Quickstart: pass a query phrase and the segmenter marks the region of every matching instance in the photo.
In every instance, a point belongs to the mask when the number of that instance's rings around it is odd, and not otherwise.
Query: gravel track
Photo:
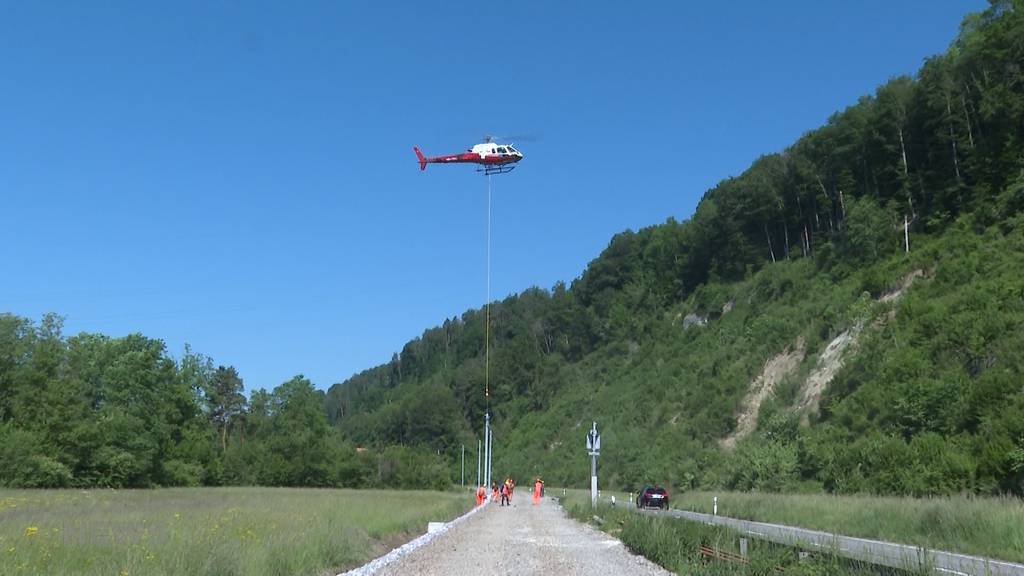
[[[616,539],[567,517],[557,502],[546,499],[534,506],[526,496],[517,498],[512,507],[502,507],[492,504],[430,542],[380,571],[379,575],[396,576],[418,575],[473,576],[481,574],[526,575],[661,576],[671,574],[642,557],[632,554]]]

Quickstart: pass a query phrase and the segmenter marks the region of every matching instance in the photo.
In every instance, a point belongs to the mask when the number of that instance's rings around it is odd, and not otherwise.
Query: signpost
[[[588,433],[586,443],[587,449],[592,461],[591,472],[591,498],[592,506],[596,506],[598,495],[597,483],[596,460],[600,450],[600,436],[597,430],[596,422],[593,422],[592,428]]]

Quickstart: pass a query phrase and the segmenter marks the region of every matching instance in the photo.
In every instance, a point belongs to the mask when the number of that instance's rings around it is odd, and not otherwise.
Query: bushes
[[[797,450],[795,444],[787,443],[782,441],[759,439],[741,443],[730,457],[726,485],[728,489],[767,491],[782,491],[794,488],[799,478]]]
[[[0,424],[0,486],[35,488],[59,488],[71,485],[72,475],[67,466],[49,456],[44,455],[42,443],[37,434]]]
[[[450,468],[446,460],[425,448],[413,448],[401,446],[392,446],[385,449],[379,457],[379,471],[378,485],[393,488],[423,488],[441,490],[450,486],[452,482]]]
[[[202,485],[204,478],[204,469],[201,464],[179,460],[170,460],[163,463],[164,486],[180,486],[193,487]]]
[[[838,493],[904,494],[917,496],[932,495],[951,495],[975,489],[976,462],[961,442],[947,439],[935,433],[926,433],[914,437],[909,443],[896,436],[886,436],[875,432],[847,443],[812,442],[806,459],[826,489]]]

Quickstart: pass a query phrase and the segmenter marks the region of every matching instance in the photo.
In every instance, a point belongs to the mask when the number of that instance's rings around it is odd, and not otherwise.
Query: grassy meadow
[[[718,497],[718,513],[723,516],[820,530],[850,536],[869,538],[1024,563],[1024,500],[1011,497],[933,497],[929,498],[887,497],[861,495],[789,494],[738,492],[711,492],[693,491],[680,493],[670,492],[672,508],[711,514],[714,496]],[[589,490],[568,489],[565,498],[566,507],[589,503]],[[602,491],[602,503],[607,504],[613,494],[620,505],[636,496],[623,492]],[[551,496],[561,496],[563,489],[552,489]]]
[[[588,492],[569,490],[563,500],[563,505],[570,516],[580,521],[589,523],[618,538],[632,551],[678,574],[700,574],[708,576],[750,576],[781,573],[797,576],[915,576],[916,572],[875,567],[819,552],[801,561],[793,548],[750,538],[748,549],[748,563],[708,559],[700,556],[699,547],[704,546],[736,555],[740,553],[739,542],[741,534],[729,528],[679,520],[666,516],[637,515],[630,506],[610,506],[610,494],[603,494],[597,509],[590,507]],[[560,490],[552,495],[560,496]]]
[[[332,575],[362,563],[424,531],[428,521],[450,520],[472,505],[470,495],[451,492],[262,488],[184,488],[152,490],[0,490],[0,574],[36,575],[72,574],[118,576],[173,575]]]
[[[854,536],[918,545],[933,549],[964,553],[1024,563],[1024,500],[1011,497],[934,497],[928,498],[755,493],[733,492],[695,492],[671,494],[673,508],[712,513],[712,497],[718,495],[718,513],[723,516],[796,526]]]

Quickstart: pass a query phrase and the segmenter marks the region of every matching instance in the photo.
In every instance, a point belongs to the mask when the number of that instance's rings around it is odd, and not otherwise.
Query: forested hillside
[[[784,150],[757,159],[747,171],[708,190],[691,218],[620,233],[571,285],[529,289],[490,307],[490,402],[496,439],[495,472],[524,478],[537,474],[554,484],[583,485],[589,475],[583,435],[593,419],[603,428],[602,483],[627,489],[649,480],[691,486],[910,494],[1024,492],[1024,31],[1024,5],[1018,0],[1001,0],[967,19],[947,52],[929,59],[914,78],[895,78]],[[0,484],[28,486],[134,486],[207,483],[413,486],[458,481],[459,446],[475,449],[484,410],[484,312],[473,309],[423,333],[386,362],[319,393],[302,377],[245,399],[235,370],[190,352],[175,360],[159,341],[138,336],[116,339],[91,334],[63,337],[53,316],[37,324],[9,315],[0,317]]]
[[[556,484],[585,484],[588,466],[583,443],[591,419],[604,429],[602,464],[611,485],[630,489],[645,481],[746,488],[925,493],[1022,491],[1024,474],[1024,339],[1024,247],[1020,226],[1024,197],[1024,22],[1019,5],[997,1],[986,12],[968,17],[947,52],[927,60],[916,78],[897,77],[780,152],[759,158],[743,175],[723,181],[706,193],[691,219],[618,234],[572,285],[529,290],[492,306],[492,408],[497,439],[496,468],[524,476],[540,474]],[[357,443],[369,445],[423,445],[453,455],[461,442],[475,447],[484,408],[484,314],[476,309],[425,332],[387,363],[331,388],[327,400],[329,418]],[[800,349],[797,364],[753,414],[758,432],[729,446],[750,386],[768,360],[788,349]],[[858,336],[819,400],[802,407],[805,382],[830,342],[853,328]],[[893,291],[913,277],[918,279],[899,299]],[[904,221],[912,244],[905,254]]]

